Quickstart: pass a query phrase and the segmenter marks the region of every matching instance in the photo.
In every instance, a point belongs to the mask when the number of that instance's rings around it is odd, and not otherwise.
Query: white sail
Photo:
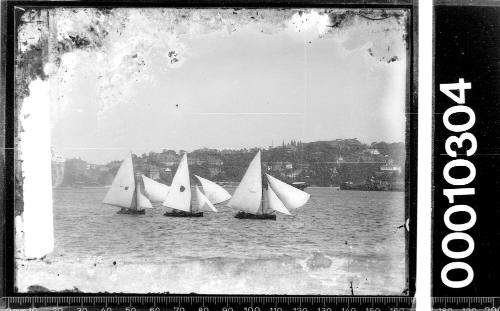
[[[287,215],[291,215],[291,214],[280,199],[278,197],[272,189],[268,182],[267,199],[268,205],[271,209],[282,213]]]
[[[130,154],[122,163],[116,175],[110,188],[103,201],[103,203],[117,206],[127,208],[131,207],[135,189],[134,171],[133,168],[132,156]]]
[[[201,191],[198,187],[199,186],[195,186],[197,200],[198,202],[198,210],[201,211],[209,211],[218,212],[218,211],[213,205],[210,201]]]
[[[163,204],[163,205],[171,208],[189,212],[191,211],[190,205],[191,203],[191,190],[190,185],[189,170],[187,160],[187,155],[185,154],[180,162],[171,184],[170,189]]]
[[[217,184],[216,183],[204,178],[197,175],[194,175],[197,177],[201,184],[203,188],[204,192],[204,194],[208,199],[211,203],[216,204],[229,200],[231,196],[225,189]]]
[[[227,206],[243,211],[254,214],[257,214],[261,203],[262,195],[262,186],[261,167],[260,150],[251,162],[239,185],[235,191]]]
[[[164,184],[158,182],[144,175],[142,175],[142,179],[144,184],[144,194],[148,197],[150,201],[155,202],[164,202],[169,191],[170,187]]]
[[[298,208],[303,205],[309,200],[310,194],[307,193],[290,185],[275,178],[268,174],[266,174],[269,182],[270,187],[288,210]]]
[[[153,207],[150,201],[143,193],[143,188],[139,180],[136,186],[136,194],[137,204],[136,208],[139,209],[153,208]]]

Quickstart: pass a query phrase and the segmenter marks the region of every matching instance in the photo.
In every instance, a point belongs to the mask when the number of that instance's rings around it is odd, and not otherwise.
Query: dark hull
[[[144,209],[140,210],[124,208],[123,208],[116,213],[118,214],[122,214],[139,215],[143,215],[145,214],[145,210]]]
[[[291,185],[294,187],[299,189],[303,191],[305,189],[309,186],[306,185]]]
[[[404,191],[404,186],[387,184],[372,184],[368,183],[358,184],[340,183],[340,190],[345,190],[366,191],[390,191],[399,192]]]
[[[308,187],[309,187],[309,184],[305,183],[292,183],[291,185],[294,187],[299,189],[303,191]]]
[[[181,211],[176,211],[178,212],[168,212],[164,213],[164,216],[169,217],[203,217],[203,212],[197,212],[193,213]]]
[[[243,212],[239,212],[233,217],[240,219],[250,219],[269,220],[276,220],[276,215],[274,214],[252,214]]]

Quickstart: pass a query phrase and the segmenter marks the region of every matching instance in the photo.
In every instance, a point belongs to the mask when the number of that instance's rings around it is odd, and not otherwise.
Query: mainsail
[[[116,175],[110,188],[103,201],[103,203],[117,206],[126,208],[130,208],[132,204],[132,200],[134,196],[135,189],[135,185],[133,165],[132,158],[130,154],[122,163]]]
[[[201,191],[198,187],[199,186],[195,186],[196,195],[198,203],[198,210],[201,211],[209,211],[218,212],[218,211],[213,205],[210,201]]]
[[[291,215],[291,214],[280,199],[278,197],[272,189],[268,182],[267,196],[267,200],[269,208],[276,211],[283,213],[287,215]]]
[[[232,197],[231,196],[225,189],[217,184],[216,183],[204,178],[197,175],[195,175],[196,177],[200,182],[203,188],[204,192],[204,194],[212,204],[217,204],[228,200]]]
[[[298,208],[303,205],[309,200],[310,194],[307,193],[290,185],[275,178],[268,174],[266,174],[269,184],[270,188],[276,195],[283,204],[288,210]]]
[[[189,171],[187,160],[187,156],[188,155],[184,154],[182,159],[173,178],[171,186],[167,196],[164,202],[163,201],[163,206],[169,207],[175,209],[181,210],[187,212],[191,211],[190,205],[191,201],[191,193]]]
[[[227,206],[241,210],[249,213],[256,214],[258,211],[261,204],[262,194],[261,160],[260,151],[259,151],[251,162],[239,185],[235,191]]]
[[[164,184],[157,182],[154,180],[145,176],[146,175],[142,175],[142,179],[144,184],[144,194],[148,197],[150,201],[155,202],[164,202],[166,198],[169,191],[170,187]]]

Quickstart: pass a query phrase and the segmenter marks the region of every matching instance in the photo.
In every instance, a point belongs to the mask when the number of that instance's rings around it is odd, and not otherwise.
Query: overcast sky
[[[378,22],[356,17],[349,26],[331,33],[329,16],[312,11],[305,15],[273,16],[272,20],[252,23],[238,23],[237,15],[220,27],[206,27],[207,19],[191,18],[182,32],[172,27],[153,27],[155,12],[134,12],[124,10],[106,19],[109,35],[99,49],[74,51],[64,54],[59,68],[45,67],[50,74],[49,84],[52,109],[52,144],[57,152],[66,158],[79,157],[96,164],[120,159],[130,150],[140,153],[164,149],[235,148],[265,147],[294,139],[306,142],[342,138],[356,138],[365,143],[377,141],[396,142],[405,141],[405,114],[406,56],[401,17]],[[59,36],[72,31],[82,23],[94,22],[86,17],[70,23],[59,15]],[[127,20],[118,30],[115,19]],[[33,89],[31,96],[42,96],[42,91]],[[217,16],[214,9],[203,14]],[[397,61],[387,62],[391,56],[397,56]]]

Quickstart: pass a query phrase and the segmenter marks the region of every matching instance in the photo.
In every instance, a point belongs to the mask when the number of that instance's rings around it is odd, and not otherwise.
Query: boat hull
[[[139,210],[135,209],[123,208],[116,213],[118,214],[122,214],[139,215],[143,215],[145,214],[145,210],[143,209]]]
[[[304,182],[299,182],[301,183],[292,183],[291,185],[296,188],[303,191],[308,187],[309,187],[309,184],[308,184]]]
[[[234,215],[235,218],[242,219],[269,220],[276,220],[276,215],[274,214],[254,214],[242,212],[240,212]]]
[[[164,216],[169,217],[203,217],[203,212],[197,212],[193,213],[181,211],[176,211],[178,212],[166,212],[165,211]]]

